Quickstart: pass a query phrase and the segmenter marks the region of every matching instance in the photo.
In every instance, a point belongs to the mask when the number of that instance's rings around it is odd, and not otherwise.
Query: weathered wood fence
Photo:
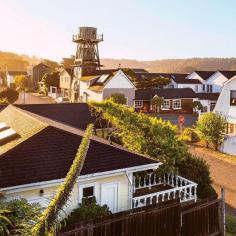
[[[58,236],[176,236],[194,236],[223,235],[222,219],[223,215],[221,210],[222,206],[222,199],[212,199],[186,205],[182,205],[178,202],[173,200],[156,205],[152,205],[114,214],[99,221],[89,223],[85,225],[76,225],[75,229],[58,234]]]

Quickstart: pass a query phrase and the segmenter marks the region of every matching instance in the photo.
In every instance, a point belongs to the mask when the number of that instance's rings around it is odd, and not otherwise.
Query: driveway
[[[25,94],[21,93],[20,92],[18,100],[15,103],[15,104],[42,104],[55,103],[53,99],[49,97],[37,94],[38,93],[26,93],[25,96],[25,103],[24,102],[24,95]]]
[[[231,156],[223,154],[220,153],[212,150],[201,147],[195,146],[190,146],[189,149],[191,153],[198,156],[202,158],[207,162],[210,167],[210,171],[213,182],[213,185],[218,194],[220,194],[221,188],[225,188],[225,195],[226,203],[232,208],[227,210],[236,215],[236,157]]]

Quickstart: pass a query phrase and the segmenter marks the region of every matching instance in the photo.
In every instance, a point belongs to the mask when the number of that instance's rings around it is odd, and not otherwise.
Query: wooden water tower
[[[73,42],[77,44],[77,45],[74,64],[75,70],[75,75],[78,79],[81,76],[92,74],[95,70],[100,70],[101,65],[100,64],[98,45],[99,42],[103,41],[103,35],[98,35],[97,32],[97,28],[91,27],[80,27],[79,29],[79,33],[74,35],[73,36]]]

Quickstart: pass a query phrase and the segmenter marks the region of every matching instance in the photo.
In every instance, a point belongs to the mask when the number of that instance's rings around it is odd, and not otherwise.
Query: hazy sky
[[[100,57],[105,58],[125,58],[143,60],[148,60],[168,58],[211,57],[236,57],[236,0],[135,0],[93,0],[0,0],[0,51],[9,51],[60,60],[60,58],[74,53],[75,49],[75,45],[72,41],[72,34],[77,32],[79,26],[92,26],[97,27],[99,32],[104,34],[104,42],[100,43]]]

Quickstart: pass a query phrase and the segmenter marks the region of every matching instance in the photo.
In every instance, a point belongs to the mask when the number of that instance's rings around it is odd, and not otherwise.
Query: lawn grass
[[[234,156],[220,152],[221,151],[216,151],[212,149],[208,148],[206,148],[200,143],[194,143],[193,145],[193,143],[189,145],[189,142],[188,144],[190,148],[191,150],[191,148],[195,148],[199,150],[200,151],[207,153],[212,156],[214,155],[214,157],[223,161],[225,161],[231,164],[236,165],[236,156]]]
[[[227,215],[226,216],[226,235],[231,236],[235,236],[236,234],[236,218],[235,216]]]

